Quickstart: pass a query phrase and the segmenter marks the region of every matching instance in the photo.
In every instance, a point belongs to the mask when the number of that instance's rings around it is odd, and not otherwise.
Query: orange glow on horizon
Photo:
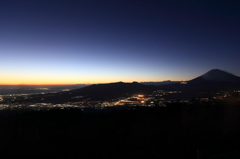
[[[73,75],[53,74],[49,74],[45,75],[39,74],[23,74],[17,73],[19,74],[8,74],[2,75],[2,79],[0,81],[0,85],[66,85],[87,84],[100,84],[109,83],[120,82],[120,81],[128,83],[135,82],[133,81],[140,82],[159,82],[166,81],[166,79],[155,77],[152,80],[151,77],[135,77],[109,76],[98,76],[90,75],[86,76],[82,75]],[[183,80],[171,79],[173,81],[181,81]],[[135,79],[140,79],[138,80]]]
[[[139,82],[139,83],[144,82],[163,82],[166,80],[160,81],[161,80],[157,81],[153,80],[151,81],[149,80],[150,81],[143,80],[145,81],[139,81],[135,80],[129,81],[121,81],[117,80],[105,81],[88,81],[90,82],[83,81],[75,82],[71,82],[55,81],[57,82],[49,81],[50,82],[46,81],[35,81],[37,82],[31,81],[22,82],[12,81],[14,80],[10,81],[10,79],[8,82],[4,81],[2,81],[1,80],[0,85],[19,85],[17,86],[22,85],[71,85],[84,84],[88,85],[95,84],[100,84],[111,83],[122,82],[126,83]],[[172,80],[175,81],[183,81],[181,80]]]
[[[14,86],[15,84],[16,86],[23,85],[27,85],[29,86],[34,85],[32,86],[41,85],[46,85],[46,86],[50,85],[48,86],[53,85],[51,86],[57,85],[55,86],[60,85],[73,85],[84,84],[88,85],[95,84],[100,84],[113,83],[122,82],[126,83],[139,82],[137,83],[146,82],[164,82],[162,81],[139,81],[133,80],[135,81],[104,81],[106,82],[101,81],[100,83],[100,81],[96,82],[98,81],[94,82],[82,82],[78,81],[80,82],[70,83],[64,83],[54,82],[56,83],[50,82],[52,83],[48,82],[44,83],[43,82],[35,83],[34,82],[24,83],[13,82],[9,83],[0,83],[0,85],[7,85],[5,86],[9,85],[10,87],[10,85]]]

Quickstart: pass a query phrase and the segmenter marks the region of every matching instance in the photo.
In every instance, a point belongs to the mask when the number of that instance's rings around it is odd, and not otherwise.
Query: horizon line
[[[50,86],[54,86],[69,85],[78,85],[80,84],[85,85],[100,84],[116,83],[122,82],[125,83],[131,83],[135,82],[139,83],[150,82],[165,82],[169,81],[174,82],[180,82],[184,80],[173,81],[171,80],[164,80],[162,81],[120,81],[108,82],[104,82],[88,83],[81,83],[65,84],[51,84],[53,83],[47,84],[41,84],[43,83],[37,84],[21,84],[23,83],[19,84],[1,84],[0,82],[0,86],[27,86],[25,85],[30,86],[35,86],[40,85],[45,86],[43,85]]]

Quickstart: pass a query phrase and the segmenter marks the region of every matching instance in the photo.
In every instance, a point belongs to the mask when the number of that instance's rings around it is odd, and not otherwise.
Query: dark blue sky
[[[174,80],[188,80],[202,74],[211,69],[216,68],[222,69],[240,76],[240,2],[236,1],[210,0],[115,0],[70,0],[66,1],[60,0],[1,0],[0,5],[0,41],[1,65],[2,84],[48,84],[92,83],[122,81],[151,81]]]

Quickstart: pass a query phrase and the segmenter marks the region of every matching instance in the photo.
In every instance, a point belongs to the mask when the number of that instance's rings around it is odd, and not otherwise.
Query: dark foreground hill
[[[210,159],[208,158],[219,159],[215,156],[223,157],[230,153],[227,157],[229,159],[233,154],[235,158],[239,157],[240,129],[240,120],[239,116],[240,112],[239,101],[233,99],[229,99],[230,103],[220,103],[213,105],[196,103],[192,105],[179,104],[173,104],[166,107],[155,107],[150,108],[144,107],[136,107],[133,109],[118,110],[108,113],[88,112],[86,113],[80,109],[56,110],[32,112],[15,115],[0,117],[0,137],[1,141],[0,148],[0,158],[6,159],[15,158],[33,159],[52,158],[65,158],[69,159],[76,158],[89,159],[87,158],[100,159],[123,159],[141,158],[156,159],[174,159],[178,158],[191,159]]]

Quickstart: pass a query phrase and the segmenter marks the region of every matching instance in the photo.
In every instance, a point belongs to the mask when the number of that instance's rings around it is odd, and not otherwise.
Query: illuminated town
[[[30,108],[36,110],[59,108],[63,109],[66,108],[79,108],[83,110],[88,108],[101,109],[112,107],[121,107],[125,106],[130,107],[136,107],[140,106],[147,107],[166,107],[170,103],[174,103],[179,102],[181,103],[192,104],[193,98],[182,98],[182,91],[168,91],[159,90],[151,92],[153,94],[135,94],[131,96],[127,97],[120,97],[116,99],[112,99],[103,101],[93,101],[89,99],[85,100],[81,100],[82,96],[76,96],[71,98],[78,99],[80,100],[76,102],[68,102],[56,104],[50,103],[38,102],[40,103],[28,102],[18,102],[21,100],[31,99],[33,94],[16,94],[0,95],[0,110],[9,109],[15,109]],[[214,94],[214,96],[210,98],[208,97],[198,98],[194,98],[195,101],[208,102],[214,103],[216,101],[222,100],[230,96],[234,93],[240,95],[240,90],[236,90],[234,91],[220,91]],[[68,89],[63,91],[69,91]],[[40,93],[44,95],[46,93]]]

